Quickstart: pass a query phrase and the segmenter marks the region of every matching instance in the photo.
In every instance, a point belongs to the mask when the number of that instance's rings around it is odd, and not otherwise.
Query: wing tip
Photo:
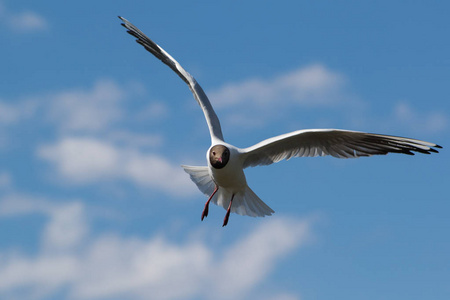
[[[126,27],[127,23],[128,23],[130,22],[126,19],[120,16],[117,17],[122,21],[121,25],[125,27]]]
[[[427,154],[435,153],[439,153],[439,151],[434,148],[441,149],[443,149],[443,147],[437,144],[433,144],[435,145],[430,146],[428,150],[427,151],[428,153]]]

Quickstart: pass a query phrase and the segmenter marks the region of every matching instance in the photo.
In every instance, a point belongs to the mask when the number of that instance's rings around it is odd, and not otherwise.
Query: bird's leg
[[[223,225],[223,227],[227,225],[229,218],[231,210],[232,202],[235,194],[233,194],[228,207],[224,220]]]
[[[203,221],[204,218],[207,217],[209,209],[209,204],[213,196],[214,196],[218,189],[218,185],[215,185],[215,188],[213,192],[205,204],[205,205],[204,209],[202,213],[201,220]]]

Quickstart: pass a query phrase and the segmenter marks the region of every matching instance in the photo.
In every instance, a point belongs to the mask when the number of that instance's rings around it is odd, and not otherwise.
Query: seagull
[[[225,142],[223,136],[219,120],[206,94],[194,78],[169,54],[126,19],[119,16],[128,33],[136,38],[138,43],[169,67],[188,85],[194,97],[202,109],[208,126],[211,140],[211,145],[206,153],[207,166],[182,166],[201,192],[209,196],[202,211],[201,220],[208,216],[209,206],[211,202],[226,209],[223,226],[227,225],[231,213],[256,217],[270,216],[275,212],[257,196],[247,184],[244,169],[250,167],[267,165],[295,157],[313,157],[330,155],[337,158],[353,158],[376,155],[385,155],[389,153],[400,153],[411,155],[415,152],[427,154],[439,152],[435,148],[443,148],[436,144],[416,139],[387,135],[336,129],[309,129],[296,131],[269,138],[247,148],[239,148]]]

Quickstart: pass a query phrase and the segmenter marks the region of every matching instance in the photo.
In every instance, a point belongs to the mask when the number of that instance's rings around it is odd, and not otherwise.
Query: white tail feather
[[[233,203],[231,207],[231,212],[241,215],[245,215],[255,217],[261,217],[273,215],[274,211],[268,206],[246,185],[245,190],[236,193],[233,199]],[[212,201],[219,206],[221,206],[225,209],[227,209],[229,205],[233,193],[224,188],[219,188],[218,192],[217,192]]]

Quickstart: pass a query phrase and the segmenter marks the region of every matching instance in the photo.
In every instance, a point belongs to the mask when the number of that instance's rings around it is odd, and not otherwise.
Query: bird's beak
[[[218,160],[221,164],[222,162],[222,157],[219,157]]]

